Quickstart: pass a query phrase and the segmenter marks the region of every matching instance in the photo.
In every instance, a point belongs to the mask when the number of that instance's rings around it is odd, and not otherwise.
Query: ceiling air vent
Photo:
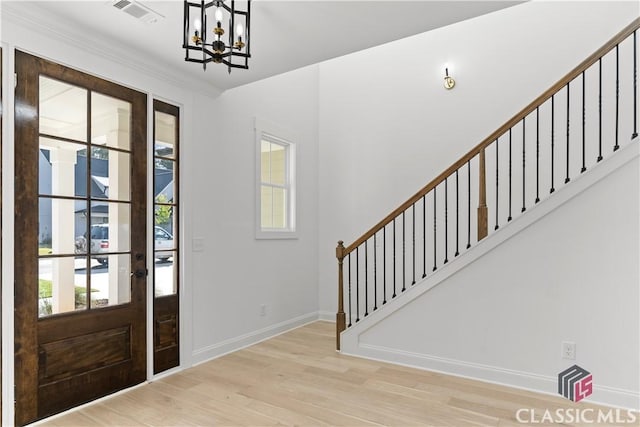
[[[155,23],[164,18],[164,16],[135,0],[113,0],[111,3],[113,7],[125,12],[131,16],[146,23]]]

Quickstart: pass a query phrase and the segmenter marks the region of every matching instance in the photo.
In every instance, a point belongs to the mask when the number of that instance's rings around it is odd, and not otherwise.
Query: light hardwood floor
[[[186,370],[41,423],[47,426],[214,426],[261,426],[284,425],[317,426],[415,426],[419,425],[442,426],[523,426],[515,419],[518,408],[534,408],[539,411],[567,408],[598,408],[584,403],[575,404],[564,399],[461,378],[341,355],[334,351],[335,325],[327,322],[315,322],[248,348]]]

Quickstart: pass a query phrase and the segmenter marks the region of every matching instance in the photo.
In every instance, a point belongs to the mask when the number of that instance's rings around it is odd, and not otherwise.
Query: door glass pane
[[[39,317],[79,310],[86,308],[86,257],[53,257],[49,258],[40,258],[38,275],[39,283],[39,294],[38,305]]]
[[[91,216],[90,243],[89,248],[91,255],[101,263],[106,263],[107,259],[105,254],[116,252],[126,252],[130,251],[130,205],[126,203],[105,202],[95,201],[91,205]]]
[[[91,96],[91,142],[95,145],[103,145],[130,151],[130,132],[131,110],[131,104],[122,100],[93,92]]]
[[[39,200],[39,228],[38,237],[39,255],[85,253],[86,249],[83,248],[79,238],[86,233],[86,203],[83,201],[42,197]]]
[[[92,147],[91,154],[91,198],[107,198],[115,200],[130,201],[130,154],[102,147]]]
[[[129,254],[122,254],[118,255],[102,255],[101,258],[105,260],[98,265],[92,262],[91,277],[91,308],[97,308],[121,304],[130,302],[131,294],[131,271],[130,267],[131,261]]]
[[[86,146],[79,144],[70,143],[48,138],[40,137],[39,142],[39,193],[43,195],[70,196],[82,197],[86,195],[86,179],[87,173],[86,150]]]
[[[175,149],[177,130],[177,118],[172,115],[157,111],[155,111],[155,142],[154,146],[155,156],[170,158],[175,158]]]
[[[79,87],[46,77],[40,75],[39,80],[39,133],[87,142],[87,90]]]
[[[175,190],[175,161],[171,160],[156,158],[154,164],[154,185],[155,203],[173,203]]]

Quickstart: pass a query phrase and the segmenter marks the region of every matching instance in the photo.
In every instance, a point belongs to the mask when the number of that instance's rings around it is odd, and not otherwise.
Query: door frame
[[[2,220],[3,226],[2,243],[2,328],[2,397],[3,403],[1,425],[12,425],[14,418],[14,405],[5,403],[14,401],[14,366],[13,353],[14,319],[13,315],[14,299],[14,285],[13,256],[8,256],[4,254],[13,254],[14,240],[14,146],[14,91],[10,89],[13,84],[13,78],[8,77],[14,75],[14,47],[2,41],[3,56],[2,61],[3,72],[2,78],[4,107],[2,125],[3,138],[2,151]]]

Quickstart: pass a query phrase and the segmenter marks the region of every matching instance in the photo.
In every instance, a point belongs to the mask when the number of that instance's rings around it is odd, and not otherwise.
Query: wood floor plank
[[[148,384],[45,421],[40,424],[51,427],[74,426],[100,427],[123,426],[354,426],[474,426],[511,427],[519,425],[515,416],[519,408],[548,409],[552,411],[562,408],[601,408],[582,402],[575,404],[565,399],[478,381],[342,355],[334,351],[336,325],[326,322],[315,322],[239,351],[159,379]]]

